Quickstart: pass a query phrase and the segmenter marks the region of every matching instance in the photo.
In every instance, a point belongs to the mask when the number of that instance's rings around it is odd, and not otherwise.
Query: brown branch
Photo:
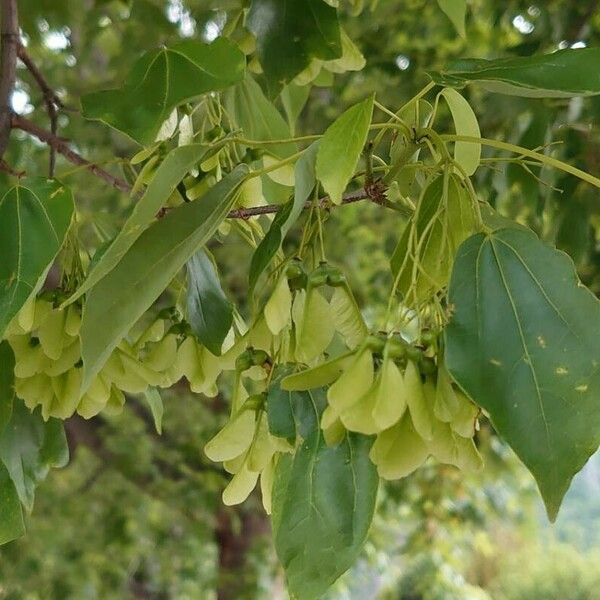
[[[56,108],[70,111],[75,109],[67,109],[62,101],[54,90],[48,83],[39,68],[35,64],[27,52],[26,48],[20,43],[17,50],[17,57],[21,60],[36,82],[42,93],[46,102],[50,102],[54,104]]]
[[[11,130],[11,118],[12,114],[11,99],[14,88],[16,77],[17,49],[19,44],[19,36],[18,13],[16,0],[0,0],[0,14],[2,21],[0,36],[1,47],[0,52],[0,159],[4,154],[7,148]]]
[[[114,176],[95,164],[88,161],[71,149],[67,141],[38,126],[30,121],[18,115],[13,115],[12,126],[30,134],[54,148],[70,162],[85,167],[91,172],[122,192],[129,194],[133,187],[124,180]],[[345,194],[342,199],[342,204],[349,204],[368,199],[382,205],[386,204],[384,193],[386,188],[379,182],[375,182],[365,189]],[[282,205],[269,205],[235,209],[229,212],[227,219],[246,219],[257,216],[276,213],[280,210]],[[326,196],[320,199],[321,206],[327,207],[330,199]],[[311,201],[305,204],[305,210],[311,207]],[[163,209],[162,214],[167,211]]]
[[[131,192],[132,186],[124,180],[113,175],[97,165],[87,160],[70,148],[67,140],[63,139],[40,127],[28,120],[18,115],[13,114],[12,121],[12,127],[27,132],[56,150],[60,154],[73,164],[84,167],[98,177],[102,179],[118,190],[128,194]]]
[[[34,63],[23,45],[19,43],[18,50],[18,57],[23,63],[31,74],[42,92],[48,115],[50,120],[51,132],[53,135],[57,135],[58,125],[58,109],[64,108],[64,105],[53,89],[49,85],[41,72]],[[50,145],[49,168],[49,176],[51,179],[54,175],[56,160],[56,148]]]

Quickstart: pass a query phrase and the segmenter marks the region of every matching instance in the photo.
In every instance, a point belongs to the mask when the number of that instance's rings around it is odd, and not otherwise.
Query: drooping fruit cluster
[[[79,305],[71,305],[64,309],[59,308],[49,299],[37,298],[28,302],[7,328],[6,337],[15,354],[15,392],[31,410],[40,405],[44,420],[52,417],[66,419],[76,412],[85,418],[91,418],[100,412],[115,413],[120,411],[125,401],[124,393],[143,393],[150,387],[168,387],[181,377],[181,369],[177,368],[178,349],[177,334],[167,332],[168,321],[158,318],[133,342],[123,339],[88,388],[82,392],[82,362],[79,335],[81,312]]]

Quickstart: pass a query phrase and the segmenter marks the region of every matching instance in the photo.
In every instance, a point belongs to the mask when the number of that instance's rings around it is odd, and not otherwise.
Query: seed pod
[[[333,385],[332,384],[327,393],[328,403],[337,414],[341,414],[345,410],[349,408],[369,390],[373,384],[374,376],[373,358],[369,349],[364,345],[356,354],[353,361],[349,364],[342,374]]]
[[[143,362],[146,367],[158,373],[162,373],[170,369],[177,359],[177,336],[174,334],[168,334],[158,342],[152,344]]]
[[[309,285],[308,292],[298,291],[294,300],[292,311],[296,334],[296,357],[299,362],[309,363],[325,351],[333,338],[335,331],[331,311],[329,304],[316,288]]]
[[[274,335],[278,335],[285,327],[291,324],[291,317],[292,295],[289,288],[287,276],[280,277],[273,293],[265,306],[264,312],[266,324]]]
[[[379,376],[379,386],[376,394],[372,412],[373,418],[380,430],[386,429],[398,422],[403,415],[407,407],[407,391],[403,376],[391,357],[392,346],[389,341],[384,351],[384,357]]]
[[[477,417],[479,413],[478,407],[471,402],[463,393],[458,390],[455,390],[455,395],[457,399],[458,408],[450,424],[453,430],[462,437],[467,438],[473,437],[475,430]]]
[[[361,314],[360,310],[348,285],[344,284],[339,287],[336,287],[330,301],[330,306],[336,330],[342,335],[346,344],[349,348],[353,349],[360,345],[368,335],[368,331]]]
[[[16,319],[19,326],[23,333],[29,332],[33,329],[34,325],[36,302],[36,298],[30,298],[23,306],[17,315]]]
[[[56,376],[61,374],[74,367],[74,366],[81,358],[81,352],[79,339],[75,338],[69,346],[63,348],[61,355],[56,361],[51,361],[47,358],[47,365],[43,370],[50,376]]]
[[[255,411],[247,410],[243,408],[232,418],[228,422],[204,447],[204,451],[208,458],[214,462],[221,462],[231,460],[237,457],[246,451],[250,446],[254,436],[256,424],[255,419]]]
[[[272,510],[272,492],[276,467],[278,460],[278,455],[274,454],[271,458],[265,468],[261,471],[260,478],[260,486],[263,506],[266,514],[270,515]]]
[[[458,412],[459,409],[458,402],[450,377],[442,364],[438,370],[434,408],[434,413],[437,418],[447,423],[451,422]]]
[[[125,402],[125,397],[122,391],[114,385],[111,388],[111,393],[108,401],[104,409],[104,413],[111,415],[116,415],[121,413]]]
[[[259,472],[249,471],[245,462],[240,470],[235,475],[223,492],[222,497],[223,503],[228,506],[239,504],[245,501],[256,485],[259,476]]]
[[[12,338],[11,345],[15,351],[15,364],[14,373],[16,378],[26,378],[45,371],[52,365],[52,361],[45,354],[41,346],[31,347],[27,341],[25,335],[18,338]],[[15,349],[19,346],[19,350]]]
[[[414,362],[408,361],[404,376],[407,403],[413,424],[415,429],[422,438],[427,441],[432,439],[433,433],[432,429],[434,420],[433,409],[433,399],[426,399],[425,392],[419,370]]]
[[[75,305],[70,305],[66,310],[65,327],[65,331],[69,336],[73,337],[77,337],[79,334],[81,323],[81,311],[79,307]]]
[[[413,472],[424,463],[429,454],[427,446],[414,427],[408,411],[399,422],[391,428],[379,434],[370,451],[370,458],[377,467],[380,477],[390,480],[402,478]]]
[[[80,416],[87,419],[91,418],[99,413],[104,409],[108,402],[111,394],[111,382],[100,373],[91,383],[87,391],[78,404],[77,411]]]
[[[39,327],[38,335],[40,342],[45,354],[52,360],[57,360],[60,356],[64,346],[67,341],[65,331],[66,311],[59,310],[55,309],[50,312]]]
[[[79,369],[71,369],[65,373],[51,379],[51,383],[54,394],[54,399],[51,410],[48,411],[48,415],[57,418],[66,419],[73,415],[79,403],[80,398],[81,380],[81,373]]]

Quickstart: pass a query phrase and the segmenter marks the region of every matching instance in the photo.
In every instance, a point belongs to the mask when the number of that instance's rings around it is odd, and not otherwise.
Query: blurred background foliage
[[[73,461],[41,486],[26,537],[0,549],[0,598],[14,600],[146,598],[151,599],[236,599],[286,598],[270,542],[268,521],[254,496],[242,507],[223,508],[219,495],[227,479],[200,451],[223,422],[227,408],[225,399],[207,400],[178,387],[166,394],[163,436],[156,435],[150,412],[141,399],[131,398],[120,418],[72,419],[66,424]],[[373,530],[358,566],[343,577],[327,598],[398,600],[505,600],[600,600],[600,460],[596,456],[577,477],[555,526],[547,526],[531,477],[486,426],[478,437],[487,464],[483,473],[469,478],[448,467],[429,465],[406,480],[383,488]],[[600,1],[470,0],[466,39],[459,38],[434,0],[380,0],[357,16],[344,12],[344,27],[367,58],[364,71],[337,76],[330,87],[313,87],[296,133],[321,132],[344,108],[375,90],[379,101],[394,109],[427,83],[426,73],[457,57],[493,57],[550,52],[558,48],[600,45]],[[68,106],[77,107],[82,92],[118,85],[138,55],[149,48],[184,37],[216,38],[241,3],[237,0],[19,0],[21,21],[29,52]],[[530,173],[512,163],[488,163],[477,174],[478,192],[504,214],[528,224],[541,236],[571,255],[584,282],[600,295],[600,206],[597,191],[569,176],[545,170]],[[543,101],[499,96],[468,89],[469,99],[479,116],[483,136],[535,147],[551,143],[555,156],[597,175],[600,169],[600,98]],[[366,315],[386,299],[389,255],[399,235],[397,221],[376,206],[355,205],[335,212],[327,223],[328,255],[345,268]],[[84,233],[94,210],[97,225],[110,235],[120,224],[128,199],[59,158],[58,175],[73,186]],[[84,121],[76,111],[60,115],[60,132],[85,156],[118,172],[124,159],[136,152],[130,141],[100,124]],[[230,235],[215,252],[230,294],[243,304],[250,255],[243,244]],[[47,149],[16,131],[6,160],[17,169],[46,170]],[[24,69],[20,69],[14,108],[46,128],[42,97]]]

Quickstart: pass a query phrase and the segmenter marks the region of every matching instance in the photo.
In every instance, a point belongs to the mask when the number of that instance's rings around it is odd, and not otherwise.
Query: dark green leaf
[[[550,519],[554,519],[572,478],[582,467],[600,443],[600,302],[578,282],[571,259],[543,243],[532,232],[519,229],[502,229],[488,235],[480,234],[473,236],[462,245],[456,258],[449,291],[449,302],[454,314],[446,331],[446,363],[453,377],[472,399],[488,412],[495,427],[534,475],[544,499]]]
[[[11,418],[12,413],[13,403],[15,395],[14,386],[14,372],[15,360],[13,352],[8,342],[2,341],[0,344],[0,435]]]
[[[32,413],[26,408],[22,402],[15,402],[13,408],[11,419],[0,436],[0,459],[6,468],[14,485],[21,502],[30,511],[33,507],[35,487],[45,478],[52,467],[59,468],[67,465],[69,454],[62,421],[54,419],[44,422],[38,412]]]
[[[120,260],[151,222],[155,220],[157,214],[186,175],[193,167],[201,161],[207,150],[206,146],[199,144],[178,147],[170,152],[158,168],[143,195],[136,203],[131,213],[117,236],[104,251],[85,281],[75,293],[69,298],[69,302],[74,301],[89,290],[113,268],[117,265]]]
[[[246,165],[240,165],[198,200],[178,207],[144,231],[114,269],[102,279],[89,293],[84,308],[81,330],[82,355],[84,368],[83,389],[87,387],[94,376],[100,370],[112,351],[133,325],[160,295],[193,254],[210,239],[235,202],[237,190],[249,171]]]
[[[287,222],[293,206],[293,200],[292,199],[280,208],[272,222],[268,231],[256,249],[252,257],[249,274],[249,293],[252,294],[260,276],[267,267],[281,246],[282,238],[282,227]]]
[[[205,249],[199,249],[187,263],[188,290],[187,301],[187,318],[193,332],[204,346],[213,354],[217,356],[221,354],[222,346],[233,321],[233,313],[232,306],[222,289],[216,268],[211,257]]]
[[[342,195],[354,174],[359,159],[365,145],[372,117],[374,97],[370,97],[346,110],[326,131],[321,141],[318,151],[316,165],[316,174],[334,204],[341,204]]]
[[[1,462],[0,465],[0,545],[7,543],[24,535],[25,531],[21,504],[14,485],[6,468]]]
[[[57,182],[41,178],[27,180],[25,185],[17,185],[9,189],[0,199],[0,340],[6,327],[27,300],[39,290],[45,279],[48,270],[61,247],[71,222],[74,206],[71,191]]]
[[[272,92],[278,92],[284,84],[290,81],[308,66],[313,58],[328,60],[340,58],[342,54],[341,34],[338,19],[337,10],[321,0],[252,0],[247,22],[248,27],[257,38],[257,53]]]
[[[312,600],[320,597],[339,576],[352,566],[363,546],[373,517],[378,485],[377,471],[368,456],[372,438],[349,433],[339,445],[330,448],[325,444],[320,430],[316,427],[292,456],[285,455],[278,463],[273,492],[273,526],[276,550],[285,570],[288,587],[292,595],[300,600]]]
[[[149,145],[155,140],[163,122],[177,106],[210,91],[222,90],[241,80],[245,69],[245,56],[231,41],[221,37],[209,45],[188,39],[169,48],[162,48],[148,52],[136,63],[123,86],[118,89],[102,91],[86,95],[82,99],[83,114],[86,118],[99,120],[124,133],[142,145]]]
[[[585,49],[566,49],[549,54],[526,57],[513,57],[494,60],[478,59],[464,59],[451,63],[445,70],[429,73],[433,80],[440,85],[460,87],[468,83],[475,83],[492,92],[527,97],[565,97],[600,95],[600,48],[587,48]]]

